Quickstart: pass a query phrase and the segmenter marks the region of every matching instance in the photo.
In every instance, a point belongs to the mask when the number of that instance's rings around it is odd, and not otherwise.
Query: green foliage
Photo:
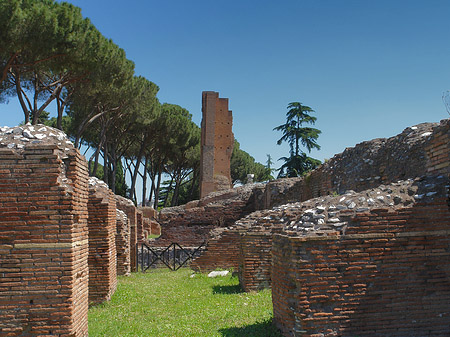
[[[160,337],[169,336],[221,337],[226,336],[281,337],[280,332],[271,324],[272,316],[272,308],[271,293],[269,289],[258,292],[245,293],[240,289],[238,279],[232,276],[209,278],[203,274],[197,274],[191,279],[192,270],[181,269],[175,273],[166,269],[158,269],[145,273],[134,273],[128,277],[119,277],[119,282],[117,290],[110,301],[89,309],[89,336],[156,336]]]
[[[255,161],[255,159],[246,152],[240,149],[240,145],[237,140],[235,140],[230,165],[232,184],[239,183],[245,184],[247,181],[247,174],[254,174],[254,181],[259,182],[268,180],[273,179],[270,168],[266,167],[263,165]]]
[[[320,150],[317,140],[321,131],[315,128],[309,127],[304,127],[303,124],[315,124],[317,118],[310,115],[315,111],[309,107],[298,102],[293,102],[288,104],[288,111],[286,114],[286,123],[276,127],[272,130],[283,132],[282,136],[277,142],[278,146],[284,142],[288,142],[290,149],[290,156],[279,158],[285,162],[281,167],[278,177],[291,177],[302,176],[319,165],[320,161],[306,155],[304,151],[300,150],[300,144],[310,152],[314,148]]]

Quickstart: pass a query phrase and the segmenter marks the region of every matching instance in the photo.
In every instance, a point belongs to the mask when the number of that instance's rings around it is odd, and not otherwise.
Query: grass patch
[[[270,290],[250,293],[245,293],[240,290],[238,279],[232,276],[209,278],[203,274],[196,274],[194,278],[189,277],[193,272],[185,267],[176,272],[165,269],[158,269],[145,273],[134,273],[129,277],[119,277],[118,288],[111,301],[89,308],[89,336],[166,336],[170,337],[205,336],[239,337],[243,336],[268,337],[277,337],[282,335],[272,326],[272,306]]]

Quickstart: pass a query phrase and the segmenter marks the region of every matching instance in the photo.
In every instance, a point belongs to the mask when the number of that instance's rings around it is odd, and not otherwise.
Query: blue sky
[[[229,1],[184,0],[148,1],[74,0],[70,2],[82,8],[83,15],[91,20],[100,31],[126,51],[127,57],[135,62],[136,74],[144,76],[159,85],[159,101],[182,105],[192,113],[194,121],[199,125],[201,120],[201,92],[205,90],[219,91],[221,97],[227,97],[234,117],[234,133],[242,148],[264,164],[268,153],[275,159],[288,155],[288,145],[279,146],[275,144],[281,134],[271,130],[285,121],[286,106],[292,101],[299,101],[313,108],[318,119],[315,126],[323,131],[317,142],[323,147],[320,151],[315,151],[310,155],[322,160],[362,141],[395,135],[408,126],[424,122],[436,122],[448,116],[441,98],[443,92],[450,89],[450,1],[444,0],[379,0],[375,1],[363,0],[288,0],[284,1],[252,0]],[[15,97],[8,104],[0,104],[0,125],[14,125],[24,119]]]

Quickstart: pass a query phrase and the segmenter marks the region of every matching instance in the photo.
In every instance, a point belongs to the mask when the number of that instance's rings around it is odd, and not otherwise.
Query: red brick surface
[[[117,263],[116,240],[116,200],[114,195],[104,183],[89,185],[88,217],[89,235],[89,304],[97,304],[110,299],[117,287]]]
[[[275,323],[288,336],[448,336],[450,325],[449,305],[450,301],[450,215],[446,199],[440,199],[431,204],[417,204],[413,207],[396,211],[379,210],[356,216],[346,235],[326,237],[295,237],[278,234],[274,235],[272,285]]]
[[[51,335],[74,336],[87,336],[88,280],[87,173],[87,167],[84,159],[75,149],[66,154],[59,150],[56,145],[30,145],[20,154],[5,148],[0,148],[0,262],[0,336],[36,336]]]
[[[136,266],[137,260],[136,251],[138,235],[137,237],[137,209],[134,205],[132,201],[123,197],[116,195],[117,209],[123,211],[127,216],[130,228],[130,233],[129,237],[130,243],[130,255],[131,271],[133,272],[137,270],[137,264]]]

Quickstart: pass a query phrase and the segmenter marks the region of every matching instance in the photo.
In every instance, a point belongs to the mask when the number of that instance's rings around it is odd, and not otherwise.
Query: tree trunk
[[[165,199],[164,202],[163,207],[164,209],[167,205],[168,200],[170,191],[172,188],[173,183],[174,179],[173,176],[171,176],[171,180],[167,190],[167,194]],[[173,202],[173,197],[172,200]]]
[[[135,169],[133,174],[132,179],[130,190],[130,197],[133,201],[137,202],[136,198],[136,194],[135,190],[137,177],[140,165],[144,151],[144,141],[142,141],[138,155],[136,159],[136,164]]]
[[[116,148],[115,144],[112,144],[111,147],[111,161],[112,167],[111,182],[110,187],[113,193],[115,193],[116,189],[116,181],[117,163]]]
[[[159,170],[158,175],[157,184],[155,192],[155,194],[154,209],[156,210],[158,209],[159,195],[160,186],[162,171],[162,164],[159,165]]]
[[[24,113],[24,117],[25,123],[26,124],[30,122],[30,112],[26,106],[23,96],[21,87],[20,74],[16,73],[14,75],[14,80],[16,88],[16,90],[19,101]]]
[[[147,205],[146,200],[147,186],[147,182],[148,164],[148,156],[145,156],[145,160],[143,177],[143,181],[142,200],[142,205],[145,206]]]

